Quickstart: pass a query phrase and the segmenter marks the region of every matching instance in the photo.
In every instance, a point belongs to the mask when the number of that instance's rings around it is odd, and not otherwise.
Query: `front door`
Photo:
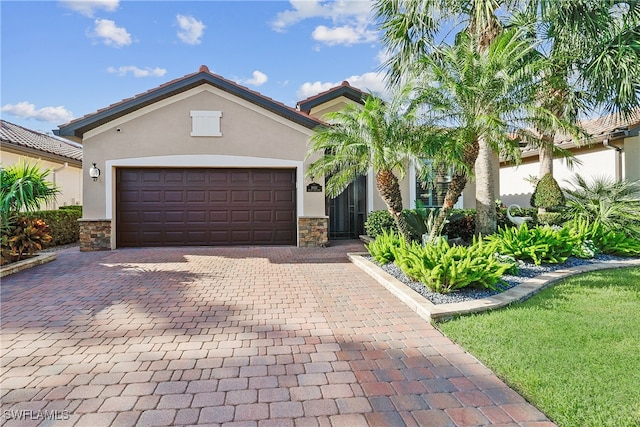
[[[328,199],[329,235],[329,240],[346,239],[356,239],[361,235],[365,234],[364,229],[364,224],[366,217],[366,176],[360,176],[343,191],[340,195],[333,199]]]

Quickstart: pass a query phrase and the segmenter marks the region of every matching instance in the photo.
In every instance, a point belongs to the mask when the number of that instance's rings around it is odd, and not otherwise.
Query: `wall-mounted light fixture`
[[[89,174],[93,181],[97,181],[99,177],[101,172],[99,168],[96,165],[96,163],[93,163],[91,168],[89,170]]]

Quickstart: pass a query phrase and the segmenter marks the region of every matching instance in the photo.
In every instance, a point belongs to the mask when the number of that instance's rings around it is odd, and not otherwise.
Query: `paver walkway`
[[[360,242],[349,242],[326,248],[177,248],[127,249],[96,253],[80,253],[77,248],[62,250],[55,261],[2,279],[2,363],[1,390],[2,422],[6,425],[146,426],[159,425],[334,426],[373,426],[554,425],[488,370],[346,259],[346,251],[363,251]]]

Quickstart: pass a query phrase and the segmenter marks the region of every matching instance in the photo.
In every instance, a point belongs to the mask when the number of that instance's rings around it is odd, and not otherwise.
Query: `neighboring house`
[[[562,187],[571,187],[566,181],[571,179],[577,173],[588,179],[598,176],[607,176],[619,180],[624,179],[633,180],[640,179],[640,109],[631,119],[624,121],[608,116],[582,122],[583,129],[593,137],[586,143],[577,145],[571,138],[564,136],[556,137],[555,143],[562,148],[570,150],[581,164],[574,164],[573,170],[568,167],[564,159],[554,159],[553,171],[554,177]],[[525,149],[522,154],[522,163],[518,166],[503,161],[500,166],[500,199],[506,205],[516,203],[523,207],[530,207],[530,197],[535,187],[525,179],[532,176],[538,178],[539,172],[538,150],[534,149],[529,150]]]
[[[51,170],[49,178],[60,190],[55,201],[40,208],[45,209],[56,209],[61,206],[76,205],[82,205],[82,146],[73,142],[31,130],[1,119],[0,140],[0,161],[3,167],[11,166],[26,158],[32,162],[37,161],[41,168]]]
[[[81,221],[81,251],[100,250],[135,246],[221,245],[291,245],[308,246],[325,245],[330,238],[355,238],[361,233],[367,212],[385,207],[373,184],[373,174],[354,183],[339,202],[326,201],[323,177],[305,177],[306,168],[318,155],[308,156],[309,141],[316,127],[327,124],[320,117],[350,102],[361,103],[364,93],[346,83],[298,103],[297,108],[292,108],[210,72],[205,65],[197,72],[177,79],[60,126],[56,134],[82,143],[85,160],[83,217]],[[416,183],[405,179],[402,184],[406,207],[414,206]],[[95,183],[90,176],[90,169],[94,163],[101,172]]]

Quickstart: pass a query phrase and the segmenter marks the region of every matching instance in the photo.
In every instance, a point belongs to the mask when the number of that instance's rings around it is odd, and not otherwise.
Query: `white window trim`
[[[190,113],[192,124],[192,130],[189,136],[196,137],[222,137],[221,124],[222,111],[191,110]]]

